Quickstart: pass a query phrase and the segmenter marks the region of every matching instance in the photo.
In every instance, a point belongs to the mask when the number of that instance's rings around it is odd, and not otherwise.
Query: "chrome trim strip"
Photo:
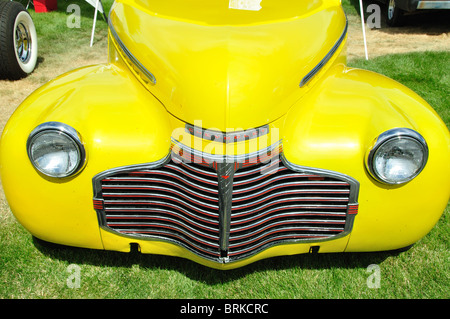
[[[238,170],[235,174],[235,179],[238,179],[245,178],[245,176],[251,175],[257,173],[262,173],[262,169],[261,167],[256,166],[257,167]],[[273,168],[277,169],[277,172],[285,170],[287,170],[287,168],[283,167],[278,167],[281,162],[280,160],[274,160],[266,167],[265,166],[263,170],[265,173],[272,171],[269,169]],[[249,167],[255,166],[256,165],[253,165]]]
[[[296,189],[298,188],[293,189],[292,187],[301,185],[304,186],[309,184],[297,183],[287,183],[270,186],[266,189],[250,195],[237,196],[233,198],[233,202],[238,202],[250,199],[254,199],[254,203],[259,202],[266,199],[274,196],[293,195],[319,194],[324,195],[344,195],[349,194],[349,190],[345,189]],[[312,197],[301,197],[303,198],[316,199],[319,201],[321,199],[325,201],[329,201],[333,199],[340,201],[344,199],[344,200],[348,201],[348,197],[320,197],[314,196]],[[273,192],[272,191],[277,189],[281,189],[281,190]]]
[[[165,201],[175,202],[184,206],[195,210],[200,212],[204,212],[208,214],[212,212],[206,211],[196,206],[201,206],[212,209],[218,209],[218,205],[212,205],[207,203],[203,203],[199,204],[198,201],[186,199],[189,201],[193,202],[195,205],[190,204],[181,199],[167,195],[149,194],[154,198],[160,198]],[[155,203],[155,200],[151,200],[139,199],[140,200],[132,199],[124,199],[104,199],[104,204],[113,205],[131,205],[135,206],[148,205]]]
[[[192,172],[202,175],[214,178],[214,180],[217,176],[217,174],[216,173],[208,172],[192,166],[185,165],[185,163],[181,162],[179,166],[181,166],[187,173],[189,170],[190,174]],[[168,167],[178,167],[171,164],[169,164],[165,166]]]
[[[205,195],[201,195],[195,194],[190,190],[186,188],[179,188],[185,190],[189,195],[182,193],[171,188],[159,186],[150,186],[146,185],[138,186],[121,185],[111,186],[112,187],[105,186],[101,187],[105,190],[103,193],[103,197],[127,198],[131,197],[146,198],[155,194],[147,192],[133,192],[132,196],[128,193],[110,192],[107,191],[116,189],[121,190],[128,189],[144,191],[162,191],[178,195],[190,201],[197,202],[199,198],[208,200],[211,202],[216,203],[218,202],[217,198],[212,197]],[[178,188],[174,186],[177,184],[171,184],[176,188]]]
[[[348,21],[347,19],[346,24],[344,30],[342,34],[338,40],[332,48],[322,60],[302,79],[299,86],[302,87],[306,85],[322,68],[331,58],[336,52],[338,48],[339,48],[346,36],[348,28]]]
[[[239,202],[250,199],[259,197],[267,193],[269,193],[273,190],[280,188],[300,186],[304,186],[305,184],[298,182],[289,182],[291,183],[286,183],[274,185],[267,188],[256,193],[253,193],[249,195],[239,195],[242,193],[234,192],[233,194],[238,196],[234,196],[233,199],[234,202]],[[296,190],[286,191],[286,193],[292,192],[298,194],[323,194],[334,195],[338,194],[342,195],[346,195],[350,193],[350,191],[346,189],[294,189]]]
[[[171,215],[177,215],[181,214],[176,212],[178,211],[184,213],[188,216],[200,221],[206,223],[210,225],[218,225],[217,216],[211,216],[215,219],[209,219],[205,216],[195,215],[183,211],[177,207],[169,207],[174,210],[165,210],[158,208],[135,208],[131,209],[127,208],[128,209],[118,208],[103,208],[102,210],[106,212],[116,214],[120,212],[131,213],[156,213],[163,212],[167,213],[167,212]],[[136,216],[133,214],[124,214],[121,216]],[[139,215],[142,216],[147,216],[145,215]],[[170,205],[173,206],[175,205]],[[116,216],[118,215],[113,215]]]
[[[338,205],[334,204],[330,205],[320,204],[293,204],[291,205],[284,205],[281,207],[270,208],[263,213],[259,214],[251,219],[256,219],[274,212],[279,210],[302,209],[307,209],[309,210],[314,209],[319,209],[316,211],[309,211],[309,214],[322,214],[327,215],[332,213],[322,210],[329,210],[327,209],[338,210],[342,210],[344,215],[347,205]],[[253,214],[272,206],[278,204],[285,202],[291,202],[291,200],[280,199],[280,200],[270,202],[262,206],[257,207],[251,210],[248,210],[244,212],[236,213],[234,210],[232,213],[232,218],[237,218]]]
[[[114,28],[112,23],[109,19],[108,23],[111,33],[122,51],[139,70],[141,72],[150,80],[152,84],[156,84],[156,79],[154,75],[144,67],[142,63],[130,52],[121,40],[118,35]]]
[[[233,210],[243,209],[251,205],[252,206],[264,203],[274,198],[283,197],[283,199],[278,199],[272,202],[275,204],[282,202],[296,202],[296,203],[300,202],[304,203],[305,202],[315,202],[315,203],[319,202],[323,203],[330,202],[348,202],[348,198],[342,197],[301,197],[297,196],[285,198],[286,197],[282,195],[290,195],[289,193],[295,194],[297,190],[292,190],[288,191],[282,191],[275,193],[270,194],[266,196],[253,201],[251,204],[247,204],[247,203],[239,205],[233,205]]]
[[[254,139],[268,134],[271,128],[267,124],[259,127],[235,132],[223,132],[214,130],[206,129],[192,125],[187,123],[185,126],[185,131],[190,134],[197,137],[207,140],[211,141],[215,141],[223,143],[231,143],[244,141]]]
[[[450,1],[446,0],[447,1],[419,1],[418,4],[417,9],[450,9]]]
[[[118,223],[122,220],[128,220],[143,221],[155,219],[169,220],[173,220],[171,217],[175,217],[182,220],[182,221],[195,227],[203,229],[212,232],[216,232],[217,229],[209,226],[197,223],[188,219],[183,215],[178,213],[172,212],[168,212],[167,210],[159,209],[151,209],[155,211],[151,214],[142,215],[129,215],[117,214],[119,215],[108,214],[107,219],[109,224],[114,223]],[[167,213],[170,217],[166,217]],[[207,223],[209,221],[202,220]]]
[[[165,198],[171,201],[139,201],[141,202],[136,201],[132,202],[138,207],[133,207],[133,209],[147,209],[144,207],[138,205],[149,205],[150,203],[154,205],[158,205],[174,207],[181,209],[181,206],[188,209],[192,209],[194,211],[203,215],[204,216],[208,216],[217,217],[219,214],[213,211],[209,211],[202,209],[190,204],[178,199],[174,198],[170,198],[170,196],[166,196]],[[122,205],[126,205],[126,201],[117,201],[116,203],[112,200],[104,200],[104,205],[115,205],[119,206]],[[124,210],[130,210],[129,208],[125,208]],[[178,205],[172,204],[170,204],[174,202]],[[104,210],[109,210],[109,207]],[[120,207],[116,208],[120,210]]]
[[[336,217],[340,218],[341,217],[345,217],[346,215],[345,209],[346,205],[343,206],[340,212],[332,212],[317,210],[319,211],[314,211],[310,210],[298,212],[279,213],[271,216],[275,217],[279,215],[288,216],[294,215],[298,217],[303,216],[301,215],[308,216],[323,216]],[[267,215],[271,215],[275,210],[270,210],[258,215],[244,219],[234,220],[230,223],[233,225],[241,224],[251,222],[254,220],[261,220],[261,218]],[[284,210],[288,210],[293,207],[287,206],[282,206],[280,211]],[[233,218],[245,216],[244,214],[237,216],[233,214],[232,216]]]
[[[167,177],[171,177],[175,178],[181,182],[186,185],[195,185],[195,188],[204,190],[206,192],[217,194],[216,190],[215,192],[211,191],[211,189],[193,182],[187,178],[191,177],[187,174],[180,175],[175,173],[181,173],[178,171],[172,171],[170,172],[154,172],[155,175],[159,175]],[[129,181],[140,182],[153,182],[158,180],[157,178],[145,177],[114,177],[112,178],[107,178],[107,181],[114,182],[125,182]],[[212,184],[211,181],[207,181],[206,184],[213,186],[218,184]],[[198,178],[198,181],[203,182],[203,179]]]
[[[280,176],[274,176],[270,179],[265,180],[263,183],[255,187],[250,187],[236,191],[236,194],[239,194],[258,189],[279,180],[287,179],[299,176],[293,173],[289,173],[291,174],[287,174]],[[335,186],[339,185],[342,186],[346,186],[347,184],[346,182],[328,181],[298,181],[297,184],[301,184],[305,186]],[[255,182],[264,177],[257,177],[252,179],[236,182],[235,182],[234,186],[244,185],[250,182]],[[310,175],[311,178],[317,175]],[[304,177],[309,177],[307,176],[301,176]]]
[[[186,177],[194,180],[204,184],[215,186],[217,185],[217,181],[216,180],[212,181],[203,177],[195,176],[197,175],[192,174],[192,171],[188,170],[182,165],[175,165],[169,164],[165,166],[165,168],[170,169],[176,173],[179,173]],[[193,183],[191,182],[193,181],[189,180],[189,184]],[[216,176],[208,176],[211,177],[216,178]]]
[[[281,140],[263,149],[250,153],[239,155],[230,155],[226,154],[220,155],[214,155],[205,153],[201,151],[196,150],[172,138],[171,141],[173,145],[173,154],[177,164],[180,162],[185,163],[197,163],[201,164],[200,160],[204,160],[207,164],[218,163],[232,163],[245,164],[250,163],[248,164],[252,166],[258,163],[257,160],[262,158],[265,159],[267,154],[271,154],[278,151],[276,150],[281,146],[282,142]],[[183,151],[183,155],[181,156],[177,154],[178,149]],[[266,164],[272,163],[272,159],[267,159]],[[190,159],[194,157],[194,161]]]
[[[273,217],[268,217],[256,222],[252,223],[252,224],[239,227],[233,229],[232,233],[236,233],[241,231],[245,231],[259,226],[274,219],[276,220],[270,223],[269,223],[262,228],[258,228],[254,233],[250,234],[239,235],[233,236],[232,240],[237,240],[241,238],[249,237],[264,231],[264,230],[268,229],[282,225],[288,224],[292,225],[303,224],[320,224],[337,225],[341,225],[345,224],[345,219],[337,220],[315,219],[293,219],[277,220],[279,216],[275,216]],[[344,231],[343,227],[331,227],[329,228],[334,230],[338,229]],[[287,217],[296,217],[294,212],[290,214],[292,215]],[[310,228],[312,226],[303,226],[306,228]],[[326,228],[320,227],[321,230]]]
[[[147,186],[143,185],[134,187],[129,185],[122,185],[122,184],[109,187],[110,186],[102,186],[104,198],[112,197],[127,198],[125,197],[147,197],[145,193],[134,192],[132,196],[127,193],[113,192],[107,192],[113,190],[117,190],[122,191],[122,190],[145,191],[155,191],[153,190],[162,191],[166,191],[173,194],[180,194],[179,190],[186,191],[189,195],[182,194],[181,197],[185,197],[186,199],[191,200],[197,201],[202,199],[206,199],[212,203],[216,203],[218,202],[217,198],[208,196],[203,194],[199,195],[183,187],[178,187],[174,184],[168,183],[168,184],[173,186],[173,188],[169,188],[157,186]]]

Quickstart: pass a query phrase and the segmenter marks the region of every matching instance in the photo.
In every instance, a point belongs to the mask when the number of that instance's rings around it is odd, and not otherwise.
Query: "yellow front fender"
[[[15,112],[5,127],[0,147],[0,171],[6,197],[16,218],[34,235],[44,240],[69,245],[93,248],[103,248],[100,235],[97,217],[92,202],[92,177],[105,169],[126,165],[156,161],[166,156],[169,151],[171,130],[168,115],[162,105],[140,85],[128,71],[112,65],[98,65],[77,70],[55,79],[32,94]],[[62,122],[71,126],[80,132],[87,155],[87,163],[83,170],[74,177],[59,179],[47,177],[39,173],[31,164],[27,155],[26,144],[30,132],[40,124],[49,121]]]
[[[450,194],[450,137],[447,127],[433,109],[419,96],[401,84],[377,73],[340,66],[335,67],[303,98],[297,102],[286,116],[282,136],[284,153],[288,160],[299,165],[337,171],[355,178],[360,184],[359,209],[346,251],[372,251],[389,250],[406,247],[414,243],[427,234],[436,223],[447,205]],[[366,166],[366,156],[379,134],[394,128],[408,128],[419,132],[426,140],[429,150],[429,158],[425,169],[412,181],[403,185],[388,185],[377,182],[370,175]]]

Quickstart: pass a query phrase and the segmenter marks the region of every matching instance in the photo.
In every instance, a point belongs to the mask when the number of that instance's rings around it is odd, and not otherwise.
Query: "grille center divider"
[[[299,242],[319,242],[344,236],[350,232],[358,209],[357,198],[360,184],[351,177],[334,172],[297,166],[290,163],[283,157],[281,141],[261,151],[241,156],[218,156],[205,154],[191,149],[173,140],[171,154],[157,162],[112,169],[99,174],[93,178],[94,204],[101,228],[123,236],[144,240],[154,240],[170,242],[183,247],[201,257],[219,262],[228,262],[247,258],[271,246]]]

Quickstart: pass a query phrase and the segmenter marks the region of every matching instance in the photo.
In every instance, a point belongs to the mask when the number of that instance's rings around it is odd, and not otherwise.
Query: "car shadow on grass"
[[[184,258],[160,255],[142,254],[138,252],[123,253],[119,252],[72,247],[45,242],[33,236],[34,246],[46,256],[73,264],[84,264],[109,267],[125,267],[130,268],[134,265],[138,265],[143,271],[149,271],[159,269],[173,270],[183,274],[188,278],[211,285],[237,280],[249,274],[273,270],[303,269],[307,270],[322,269],[353,269],[360,268],[365,269],[372,264],[379,264],[389,257],[396,256],[404,251],[404,249],[395,251],[381,252],[347,253],[321,253],[274,257],[258,261],[240,268],[228,270],[218,270],[204,266]]]

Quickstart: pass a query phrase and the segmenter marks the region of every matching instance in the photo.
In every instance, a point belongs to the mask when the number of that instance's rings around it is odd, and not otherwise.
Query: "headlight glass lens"
[[[413,131],[407,130],[397,131],[397,134],[391,134],[395,132],[391,132],[390,137],[384,139],[374,148],[370,158],[371,172],[375,178],[382,182],[390,184],[400,184],[408,182],[417,176],[422,170],[426,163],[428,155],[428,150],[425,142],[419,134]]]
[[[32,133],[28,142],[28,153],[31,161],[35,168],[47,176],[60,178],[72,175],[78,171],[84,161],[84,150],[80,141],[73,134],[74,130],[69,127],[70,131],[63,126],[58,127],[44,127],[39,131],[39,127]]]

